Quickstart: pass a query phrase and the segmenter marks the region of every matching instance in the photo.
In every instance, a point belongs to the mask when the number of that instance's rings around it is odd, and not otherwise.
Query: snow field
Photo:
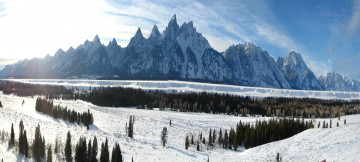
[[[5,107],[0,108],[0,130],[6,130],[10,133],[11,123],[14,123],[15,135],[18,139],[18,126],[20,119],[23,119],[25,127],[28,133],[28,141],[33,141],[35,128],[39,122],[41,126],[41,133],[46,139],[47,144],[51,143],[54,147],[56,136],[61,136],[61,141],[65,144],[66,137],[66,133],[70,130],[72,137],[72,144],[74,147],[80,137],[86,137],[88,141],[96,135],[98,142],[99,150],[106,137],[108,138],[110,152],[117,141],[120,145],[125,162],[126,161],[131,161],[131,156],[136,161],[207,161],[208,156],[211,161],[274,161],[277,151],[284,161],[317,161],[325,159],[328,161],[357,161],[360,157],[360,115],[343,116],[339,122],[340,127],[336,127],[337,118],[333,119],[333,128],[323,129],[317,129],[317,122],[325,121],[329,122],[329,119],[317,119],[315,125],[316,128],[308,130],[287,139],[270,143],[246,150],[242,146],[236,152],[232,150],[219,148],[218,146],[208,151],[204,145],[200,152],[196,151],[196,145],[191,145],[189,150],[185,150],[184,142],[187,133],[194,133],[195,140],[200,132],[208,139],[209,128],[216,129],[217,133],[220,128],[229,130],[231,127],[235,127],[239,121],[253,123],[257,120],[266,120],[271,118],[255,117],[240,117],[225,115],[218,115],[199,113],[186,113],[166,111],[148,110],[140,110],[132,108],[112,108],[96,106],[83,101],[72,101],[54,100],[54,104],[59,104],[80,112],[86,111],[90,109],[94,116],[94,125],[90,126],[90,130],[86,130],[85,126],[75,124],[52,118],[35,111],[35,105],[36,97],[20,97],[0,94],[0,100]],[[17,156],[15,150],[7,148],[7,143],[0,143],[0,160],[2,157],[6,161],[17,161],[21,160],[21,156]],[[135,116],[134,133],[134,139],[128,138],[125,133],[125,124],[128,122],[130,114]],[[166,147],[162,147],[160,140],[160,134],[163,127],[168,127],[168,142]],[[347,119],[347,124],[343,125],[343,119]],[[22,100],[25,100],[25,104],[21,106]],[[171,119],[172,127],[168,126]]]

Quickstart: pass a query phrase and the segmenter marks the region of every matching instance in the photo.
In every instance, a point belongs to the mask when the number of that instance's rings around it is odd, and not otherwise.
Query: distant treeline
[[[185,112],[201,112],[217,114],[221,113],[244,116],[251,115],[273,116],[282,117],[288,116],[295,117],[304,117],[325,118],[360,113],[360,100],[354,100],[350,101],[342,100],[326,100],[310,98],[291,98],[277,97],[255,98],[222,94],[202,92],[200,93],[167,93],[163,91],[149,91],[138,89],[118,87],[106,87],[90,88],[90,91],[82,91],[71,89],[67,89],[62,86],[38,85],[19,83],[7,81],[0,81],[0,90],[3,90],[5,94],[13,93],[15,94],[32,96],[37,95],[44,95],[49,99],[56,99],[60,98],[70,100],[80,99],[99,106],[120,107],[137,107],[142,109],[165,108],[171,108],[171,110]]]
[[[42,95],[46,95],[48,96],[46,97],[53,98],[65,95],[72,95],[74,91],[63,86],[43,85],[39,85],[22,83],[10,81],[1,80],[0,83],[0,91],[3,91],[4,94],[14,94],[20,96],[27,96]]]
[[[56,106],[57,105],[54,106],[52,101],[48,101],[45,99],[37,98],[35,107],[36,111],[38,111],[51,116],[55,118],[59,118],[65,120],[66,120],[72,123],[78,123],[78,124],[82,123],[89,128],[89,125],[93,124],[94,119],[93,118],[93,114],[89,112],[91,111],[81,113],[77,112],[76,111],[67,109],[67,107],[65,107],[65,108],[58,105]]]
[[[207,93],[208,92],[194,93],[166,93],[162,91],[146,91],[138,89],[115,87],[100,87],[98,88],[94,88],[89,92],[76,94],[76,98],[90,102],[96,105],[105,106],[126,107],[133,106],[150,109],[155,108],[171,108],[171,110],[185,112],[199,112],[212,113],[216,114],[221,113],[245,116],[250,115],[275,116],[280,117],[290,116],[295,117],[319,117],[321,118],[336,117],[343,115],[355,114],[360,113],[360,100],[347,101],[343,100],[325,100],[309,98],[286,98],[282,97],[278,98],[273,97],[259,98],[255,98],[239,96],[235,96],[227,94]]]

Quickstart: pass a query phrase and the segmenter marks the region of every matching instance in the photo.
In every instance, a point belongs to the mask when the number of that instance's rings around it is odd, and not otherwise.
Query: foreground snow
[[[80,112],[90,110],[94,115],[94,125],[87,131],[85,127],[54,119],[35,111],[34,107],[36,98],[24,97],[20,97],[0,94],[0,100],[5,107],[0,108],[0,130],[10,131],[11,123],[14,123],[16,138],[18,138],[18,126],[20,119],[23,119],[28,135],[29,141],[33,140],[35,128],[38,123],[41,125],[41,132],[45,137],[47,143],[51,143],[54,147],[55,136],[61,136],[63,144],[65,142],[66,134],[69,129],[72,135],[72,142],[73,146],[81,136],[91,138],[96,135],[100,146],[107,136],[109,140],[109,146],[112,148],[115,143],[119,141],[125,161],[129,161],[133,155],[135,161],[206,161],[209,157],[211,161],[274,161],[277,152],[281,154],[280,155],[284,161],[317,161],[326,159],[328,161],[355,161],[360,159],[360,115],[354,115],[342,117],[340,121],[340,127],[336,127],[329,129],[314,129],[308,130],[285,140],[274,142],[246,150],[242,148],[235,152],[231,150],[215,147],[214,149],[208,150],[203,146],[200,152],[195,151],[195,146],[191,146],[188,151],[184,149],[184,140],[187,133],[193,133],[197,135],[201,132],[207,138],[209,129],[229,129],[240,121],[253,123],[257,120],[266,120],[270,118],[254,117],[247,118],[224,115],[217,115],[198,113],[185,113],[165,111],[149,110],[139,110],[131,108],[112,108],[95,106],[91,104],[81,101],[67,101],[57,100],[53,103],[62,105]],[[21,160],[21,156],[17,156],[14,149],[8,149],[6,142],[0,142],[0,161],[2,157],[6,161],[14,161]],[[124,131],[130,115],[135,115],[136,119],[134,127],[134,139],[128,138]],[[166,147],[161,147],[160,137],[160,133],[163,127],[167,127],[169,132],[168,137],[168,143]],[[337,119],[333,119],[333,126],[336,126]],[[343,119],[347,119],[347,124],[343,125]],[[22,100],[25,100],[25,105],[21,105]],[[168,126],[171,119],[172,127]],[[324,121],[319,119],[317,122]]]
[[[75,87],[84,89],[88,89],[91,85],[92,87],[105,86],[109,86],[116,87],[120,86],[125,87],[139,88],[147,90],[163,90],[169,92],[204,92],[228,94],[244,96],[261,97],[291,97],[304,98],[302,97],[325,99],[338,99],[351,100],[360,99],[360,92],[352,92],[330,91],[322,91],[302,90],[280,89],[272,88],[250,87],[219,84],[201,83],[196,82],[176,81],[135,81],[113,80],[68,80],[46,79],[10,79],[10,80],[19,82],[37,84],[62,85],[68,87]]]

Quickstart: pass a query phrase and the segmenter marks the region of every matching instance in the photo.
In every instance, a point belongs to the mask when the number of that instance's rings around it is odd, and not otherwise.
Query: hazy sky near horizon
[[[147,38],[152,28],[156,23],[161,33],[165,29],[172,16],[176,13],[179,26],[184,22],[193,21],[197,31],[201,33],[206,37],[213,48],[221,52],[227,49],[230,45],[239,43],[252,42],[269,52],[274,58],[287,56],[291,50],[301,53],[309,67],[318,75],[334,71],[356,79],[360,80],[360,0],[306,0],[302,1],[290,0],[203,0],[199,1],[187,0],[168,1],[164,0],[143,1],[138,0],[23,0],[0,0],[0,69],[7,64],[13,63],[21,59],[37,57],[41,58],[48,54],[52,55],[60,48],[66,50],[71,46],[75,48],[87,39],[92,40],[97,33],[103,44],[107,45],[110,40],[115,37],[121,47],[126,47],[130,39],[135,33],[139,26]]]

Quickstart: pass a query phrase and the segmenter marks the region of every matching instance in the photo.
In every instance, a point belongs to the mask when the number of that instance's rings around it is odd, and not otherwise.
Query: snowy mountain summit
[[[333,73],[328,73],[319,77],[319,79],[318,79],[322,85],[322,86],[326,88],[326,90],[339,91],[360,91],[360,82],[357,81],[349,78],[343,75],[338,74],[340,73],[331,72]]]
[[[281,58],[277,58],[276,62],[278,66],[282,71],[289,82],[292,88],[298,89],[313,90],[322,90],[323,88],[313,73],[307,66],[303,60],[302,56],[294,51],[291,51],[288,57]]]
[[[289,56],[275,60],[264,50],[252,43],[239,44],[230,46],[226,51],[220,53],[212,48],[206,38],[200,33],[196,29],[192,21],[185,22],[180,27],[174,14],[163,33],[158,28],[155,24],[148,39],[144,37],[139,27],[136,32],[126,47],[120,47],[115,38],[110,41],[108,45],[102,44],[100,38],[96,35],[92,41],[87,40],[75,49],[71,47],[66,51],[59,49],[54,56],[47,56],[43,59],[36,58],[29,60],[23,60],[11,65],[7,65],[0,73],[0,78],[75,78],[118,79],[141,80],[181,80],[220,83],[261,87],[283,88],[290,89],[323,90],[328,89],[329,83],[320,82],[313,73],[307,66],[299,53],[291,52]],[[354,90],[346,87],[344,90]]]

